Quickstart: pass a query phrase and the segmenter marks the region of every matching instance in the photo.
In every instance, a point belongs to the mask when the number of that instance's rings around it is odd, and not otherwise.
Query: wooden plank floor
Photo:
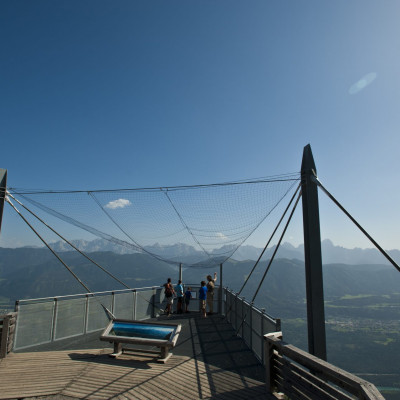
[[[240,339],[233,335],[233,329],[218,316],[202,320],[193,315],[173,321],[182,323],[183,329],[173,355],[166,364],[160,364],[151,356],[138,353],[133,355],[124,354],[117,359],[111,358],[107,355],[113,351],[109,348],[101,349],[64,349],[48,351],[39,348],[34,351],[19,353],[12,353],[0,362],[0,399],[44,398],[63,399],[73,398],[82,399],[223,399],[231,400],[251,399],[267,399],[263,377],[264,370]]]

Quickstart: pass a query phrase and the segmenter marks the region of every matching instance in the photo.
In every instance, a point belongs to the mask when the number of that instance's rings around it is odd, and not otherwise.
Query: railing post
[[[6,314],[2,322],[2,328],[0,338],[0,359],[5,358],[7,354],[9,327],[9,318]]]
[[[274,364],[273,366],[274,360],[274,345],[273,340],[276,339],[282,340],[282,332],[274,332],[264,336],[265,344],[264,348],[265,350],[265,358],[266,380],[266,388],[268,393],[273,393],[275,386],[275,381]]]
[[[86,334],[88,330],[88,326],[89,320],[88,322],[89,316],[89,296],[90,295],[86,294],[85,310],[84,323],[84,333]]]
[[[237,328],[237,322],[238,306],[238,295],[235,291],[235,311],[234,315],[235,327],[234,325],[236,331]]]
[[[225,292],[225,317],[230,323],[231,318],[230,316],[232,308],[232,300],[227,286],[224,290]]]
[[[112,314],[116,315],[115,314],[115,293],[116,292],[112,291],[111,296],[112,296],[111,305],[111,310]]]
[[[242,300],[242,306],[241,319],[240,324],[241,322],[241,329],[242,333],[241,336],[244,340],[244,332],[245,316],[244,312],[245,302],[245,297],[242,297],[241,302]]]
[[[14,310],[17,316],[16,319],[15,329],[14,336],[14,346],[16,342],[17,343],[18,328],[19,318],[18,318],[20,307],[19,300],[16,300]]]
[[[312,154],[310,144],[304,148],[301,170],[302,202],[303,208],[304,248],[305,260],[306,287],[307,307],[308,341],[309,353],[326,361],[326,344],[325,325],[324,302],[321,245],[318,197],[317,185],[312,178],[316,173],[316,168]]]
[[[51,342],[53,342],[55,338],[56,332],[57,313],[58,311],[58,302],[57,298],[54,298],[54,305],[52,319],[52,327],[51,338]]]
[[[219,282],[220,280],[219,287],[219,297],[218,312],[221,316],[223,313],[223,265],[221,262],[220,267],[220,277]]]
[[[137,303],[137,293],[135,288],[133,291],[134,304],[133,307],[133,320],[136,320]]]
[[[0,329],[0,359],[5,358],[12,350],[15,342],[16,328],[17,312],[12,312],[2,316],[3,317],[1,321],[2,326]]]
[[[268,393],[272,393],[273,391],[273,375],[272,377],[273,367],[272,363],[273,361],[273,347],[270,341],[266,339],[264,348],[265,352],[264,358],[265,360],[266,383],[266,389]]]
[[[275,319],[276,323],[276,331],[281,331],[281,319],[279,318],[277,318]]]
[[[156,316],[155,309],[156,296],[157,292],[157,288],[155,287],[153,287],[153,293],[151,302],[152,308],[151,317],[154,318]]]
[[[250,305],[250,323],[249,321],[250,329],[250,348],[253,352],[253,339],[252,341],[253,335],[253,303],[254,305],[253,301]]]
[[[182,263],[180,263],[179,266],[179,281],[180,279],[182,283],[183,280],[182,279],[183,276],[182,271]]]
[[[262,317],[261,324],[261,331],[262,349],[262,363],[265,367],[266,364],[265,351],[265,342],[264,338],[265,330],[264,324],[265,316],[265,312],[266,312],[265,308],[262,308],[261,311],[262,312],[261,319]]]

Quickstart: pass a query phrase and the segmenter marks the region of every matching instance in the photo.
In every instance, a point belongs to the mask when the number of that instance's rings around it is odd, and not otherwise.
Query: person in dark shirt
[[[175,292],[173,286],[171,282],[171,278],[168,278],[167,281],[168,282],[164,284],[165,290],[166,291],[164,291],[167,302],[167,307],[166,305],[165,314],[166,312],[169,317],[171,314],[173,302],[173,297]]]
[[[207,287],[205,281],[201,281],[201,286],[199,290],[199,298],[200,302],[201,316],[205,318],[206,316],[206,307],[207,291]]]

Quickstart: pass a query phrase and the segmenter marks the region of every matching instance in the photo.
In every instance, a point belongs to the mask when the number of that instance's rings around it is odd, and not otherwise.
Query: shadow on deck
[[[265,372],[264,368],[240,338],[236,336],[230,324],[218,315],[214,315],[205,319],[200,318],[198,312],[180,315],[162,316],[151,320],[161,323],[180,323],[183,327],[176,346],[172,351],[173,355],[167,364],[158,364],[152,356],[139,353],[132,355],[125,354],[116,360],[107,356],[112,352],[111,344],[99,340],[99,333],[59,341],[11,354],[0,362],[0,399],[39,397],[59,399],[68,398],[93,399],[218,399],[262,399],[269,398],[265,388]]]

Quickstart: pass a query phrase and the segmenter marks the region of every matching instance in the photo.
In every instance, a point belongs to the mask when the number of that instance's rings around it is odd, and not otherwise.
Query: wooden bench
[[[117,357],[123,353],[137,352],[155,354],[159,355],[158,362],[165,363],[173,354],[169,350],[174,347],[177,341],[181,329],[181,325],[167,324],[162,324],[150,322],[128,320],[122,319],[114,319],[109,323],[100,337],[100,340],[114,343],[114,352],[109,356]],[[146,346],[157,347],[161,350],[158,351],[141,349],[136,349],[129,347],[123,347],[123,344],[137,344]]]

